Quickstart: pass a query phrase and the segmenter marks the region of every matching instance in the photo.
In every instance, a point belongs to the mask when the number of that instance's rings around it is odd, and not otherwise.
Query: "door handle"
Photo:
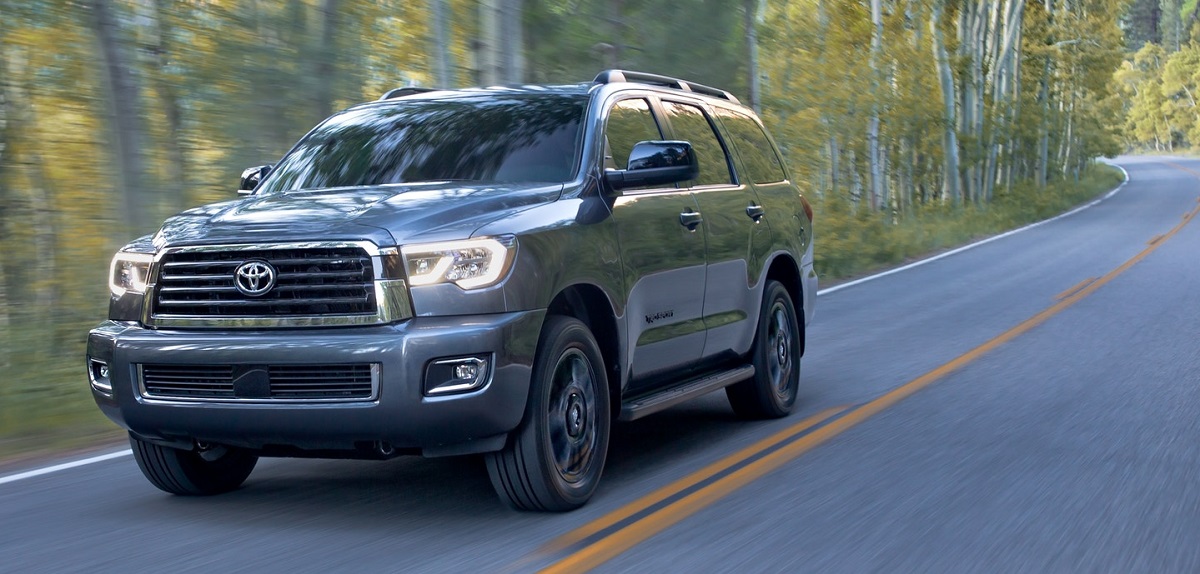
[[[760,205],[751,205],[746,208],[746,214],[757,223],[765,214],[765,209]]]
[[[680,219],[679,217],[680,224],[688,228],[689,231],[695,231],[696,228],[703,220],[700,212],[690,211],[680,213]]]

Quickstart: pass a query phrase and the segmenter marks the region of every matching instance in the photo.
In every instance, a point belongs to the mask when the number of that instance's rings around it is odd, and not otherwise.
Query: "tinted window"
[[[347,110],[330,118],[298,144],[278,165],[263,185],[263,192],[286,190],[449,180],[485,182],[562,182],[572,179],[576,170],[581,123],[586,107],[586,97],[540,95],[447,100],[414,100]]]
[[[718,108],[717,113],[738,152],[747,173],[742,174],[743,178],[758,183],[780,182],[786,179],[784,168],[766,134],[755,120],[749,116],[735,111]]]
[[[628,164],[628,159],[634,145],[642,141],[662,140],[661,132],[646,101],[642,99],[621,100],[611,108],[605,129],[607,147],[605,161],[605,168],[614,169],[625,169]]]
[[[689,141],[693,148],[700,166],[700,174],[697,180],[688,182],[688,186],[730,184],[732,181],[725,152],[718,139],[711,124],[703,110],[697,106],[672,102],[664,102],[675,137],[679,139]]]

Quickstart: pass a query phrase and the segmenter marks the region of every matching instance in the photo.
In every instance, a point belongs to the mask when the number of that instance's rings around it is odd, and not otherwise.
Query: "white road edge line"
[[[1125,179],[1115,188],[1102,197],[1074,209],[1051,218],[1000,234],[924,259],[897,268],[844,283],[818,291],[817,296],[826,295],[847,288],[924,265],[1013,235],[1072,215],[1094,206],[1112,197],[1122,189],[1130,180],[1128,172],[1121,166],[1114,164],[1107,164],[1120,169]]]
[[[925,259],[897,268],[818,291],[817,296],[824,295],[859,284],[920,266],[1009,236],[1074,214],[1084,210],[1112,197],[1129,182],[1129,173],[1122,167],[1115,164],[1109,164],[1120,169],[1124,176],[1123,182],[1103,197],[1063,214],[1013,230]],[[0,485],[123,457],[132,455],[131,449],[115,452],[19,473],[0,478]]]
[[[2,477],[0,477],[0,485],[70,469],[131,455],[133,451],[127,450],[105,454],[79,460],[28,471]]]

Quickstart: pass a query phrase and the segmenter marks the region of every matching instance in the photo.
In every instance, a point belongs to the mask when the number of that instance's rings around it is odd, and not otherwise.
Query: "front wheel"
[[[578,508],[589,500],[599,482],[606,458],[611,420],[607,377],[599,347],[587,326],[572,317],[549,316],[543,328],[535,357],[531,385],[531,394],[523,421],[503,450],[486,455],[489,477],[500,498],[509,506],[518,510],[563,511]]]
[[[158,488],[168,493],[180,495],[211,495],[225,493],[236,489],[246,480],[256,465],[258,457],[252,453],[231,447],[215,446],[201,450],[189,451],[159,445],[141,440],[131,435],[130,440],[132,450],[138,465],[147,479]]]
[[[754,378],[726,387],[727,396],[735,413],[744,418],[780,418],[788,415],[795,403],[798,391],[800,375],[801,339],[803,335],[792,300],[786,289],[781,283],[771,280],[765,286],[752,358],[756,370]]]

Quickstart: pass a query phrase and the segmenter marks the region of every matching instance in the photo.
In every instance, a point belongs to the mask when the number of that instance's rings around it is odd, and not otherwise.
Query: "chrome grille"
[[[285,402],[370,400],[377,396],[378,382],[378,364],[254,365],[160,365],[146,364],[139,366],[139,379],[142,395],[148,398],[205,401],[281,401]]]
[[[307,317],[372,315],[376,313],[374,278],[371,257],[363,249],[356,247],[288,247],[284,248],[223,250],[185,250],[166,253],[158,263],[158,273],[153,302],[153,317]],[[253,260],[267,261],[277,272],[275,286],[263,296],[250,296],[239,291],[235,284],[235,272],[241,264]]]

